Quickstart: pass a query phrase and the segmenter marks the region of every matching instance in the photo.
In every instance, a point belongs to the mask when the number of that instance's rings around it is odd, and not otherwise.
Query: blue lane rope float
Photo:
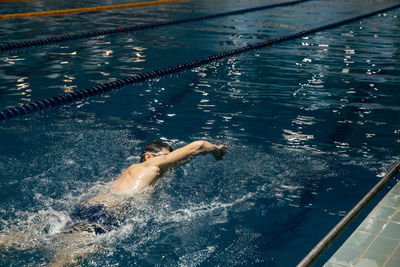
[[[42,100],[30,102],[22,105],[0,111],[0,121],[24,115],[48,108],[66,104],[81,100],[88,97],[108,92],[112,90],[116,90],[124,86],[131,85],[151,79],[157,78],[190,69],[202,65],[253,50],[262,48],[287,41],[343,25],[372,16],[380,13],[389,11],[400,7],[400,3],[392,6],[355,17],[330,24],[308,30],[266,41],[247,45],[243,47],[228,51],[219,53],[208,57],[202,58],[186,63],[176,65],[158,70],[135,75],[135,76],[95,86],[85,89]]]
[[[35,46],[44,45],[80,39],[119,33],[128,32],[133,32],[161,27],[166,26],[179,24],[203,20],[226,16],[232,15],[236,15],[250,12],[259,11],[264,9],[294,5],[306,2],[312,0],[297,0],[295,1],[286,2],[275,4],[265,5],[249,8],[231,11],[224,12],[189,18],[180,19],[176,20],[160,22],[123,27],[112,29],[99,30],[95,31],[78,33],[74,33],[43,39],[31,40],[11,43],[1,44],[0,47],[0,51],[6,51],[14,49],[31,47]]]

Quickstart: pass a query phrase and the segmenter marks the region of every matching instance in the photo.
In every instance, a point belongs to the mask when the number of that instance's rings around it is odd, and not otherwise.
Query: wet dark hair
[[[144,162],[145,160],[145,156],[146,152],[151,152],[156,153],[160,152],[164,149],[165,149],[171,152],[173,151],[172,147],[168,144],[160,141],[153,140],[147,144],[146,145],[143,150],[141,154],[140,162]]]

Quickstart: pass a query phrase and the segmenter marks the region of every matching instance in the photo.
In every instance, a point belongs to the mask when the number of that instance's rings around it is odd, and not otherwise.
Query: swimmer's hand
[[[197,141],[193,142],[197,148],[196,154],[200,154],[205,155],[211,153],[217,161],[218,160],[222,160],[228,149],[226,146],[222,145],[216,145],[204,140],[202,141]]]
[[[228,147],[224,146],[225,145],[220,145],[218,146],[217,146],[215,150],[212,153],[215,159],[215,160],[219,161],[217,160],[222,160],[225,155],[227,150],[228,150]]]

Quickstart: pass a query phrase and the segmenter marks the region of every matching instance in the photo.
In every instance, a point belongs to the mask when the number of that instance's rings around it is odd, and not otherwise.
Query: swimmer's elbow
[[[191,143],[185,147],[183,148],[186,152],[187,156],[195,156],[195,155],[203,153],[205,150],[205,141],[199,140],[200,141],[195,141]]]
[[[193,153],[194,155],[206,153],[210,152],[210,149],[213,145],[207,141],[203,140],[199,140],[192,143],[194,147],[194,151]]]
[[[199,153],[203,151],[205,147],[205,141],[201,140],[197,141],[195,141],[191,144],[194,146],[194,150],[195,152],[199,152]]]

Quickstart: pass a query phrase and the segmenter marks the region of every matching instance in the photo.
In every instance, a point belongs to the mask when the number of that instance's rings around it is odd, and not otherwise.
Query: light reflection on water
[[[103,247],[85,265],[126,265],[133,262],[138,265],[215,265],[219,264],[293,266],[365,193],[399,155],[400,130],[396,88],[399,82],[397,52],[396,11],[353,24],[266,49],[252,52],[178,74],[154,80],[67,106],[1,123],[0,190],[3,197],[0,207],[0,231],[25,231],[35,249],[27,256],[11,252],[11,258],[1,258],[1,264],[41,264],[49,261],[52,246],[62,244],[52,240],[69,219],[69,213],[76,204],[99,192],[125,168],[137,161],[143,144],[152,139],[160,139],[171,143],[175,148],[201,138],[227,145],[230,149],[225,161],[213,162],[210,157],[201,157],[162,180],[150,196],[128,204],[121,229],[97,238]],[[1,108],[55,95],[186,61],[240,45],[285,34],[300,27],[311,27],[321,20],[321,8],[334,7],[328,13],[338,19],[344,6],[350,5],[346,2],[307,3],[308,17],[303,17],[304,8],[286,8],[281,13],[276,10],[160,30],[149,31],[132,35],[110,36],[62,45],[50,46],[17,55],[2,55],[0,68]],[[123,20],[123,15],[114,22],[109,26],[115,26]],[[235,5],[248,5],[247,0]],[[344,13],[355,12],[349,8]]]

